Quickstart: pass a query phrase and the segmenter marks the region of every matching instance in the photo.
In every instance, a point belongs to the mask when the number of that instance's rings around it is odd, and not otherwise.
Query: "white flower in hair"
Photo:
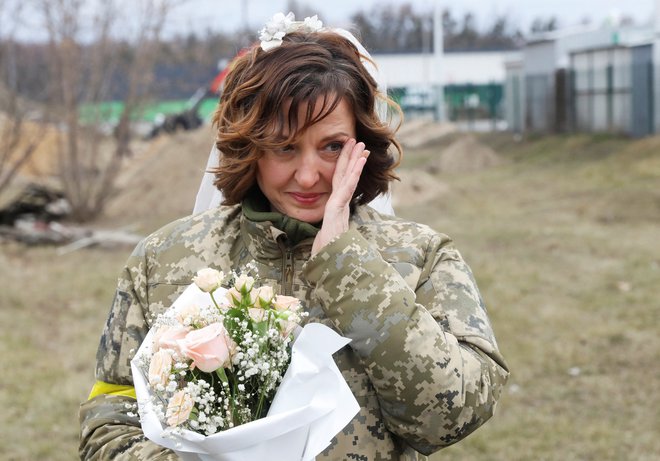
[[[320,30],[323,26],[323,24],[321,20],[319,20],[317,15],[315,15],[311,17],[306,17],[303,22],[303,28],[307,30],[305,31],[312,32],[316,32]]]
[[[290,12],[286,15],[279,13],[275,14],[271,20],[265,24],[264,28],[260,32],[259,38],[261,41],[261,48],[266,51],[279,47],[282,44],[284,36],[288,33],[298,30],[302,30],[306,32],[318,32],[323,26],[322,21],[319,20],[317,14],[311,17],[307,17],[302,21],[295,21],[295,17],[294,13]]]

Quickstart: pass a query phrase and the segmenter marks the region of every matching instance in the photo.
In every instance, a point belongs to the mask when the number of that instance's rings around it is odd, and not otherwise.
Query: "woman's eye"
[[[343,143],[339,142],[333,142],[329,144],[328,144],[326,148],[328,150],[332,152],[336,152],[337,153],[341,152],[341,151],[343,147]]]
[[[286,145],[288,146],[284,146],[278,149],[278,152],[283,153],[290,153],[294,151],[294,147],[291,145]]]

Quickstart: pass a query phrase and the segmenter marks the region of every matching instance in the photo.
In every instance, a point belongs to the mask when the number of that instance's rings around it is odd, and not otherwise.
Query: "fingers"
[[[344,146],[337,161],[332,181],[332,191],[325,208],[323,224],[314,241],[312,248],[312,254],[316,254],[319,250],[335,237],[349,228],[350,203],[356,188],[370,152],[365,149],[364,143],[358,143],[352,138]]]
[[[354,176],[358,167],[358,179],[364,164],[360,159],[362,158],[366,159],[370,152],[365,149],[365,144],[361,142],[357,143],[354,139],[350,139],[344,146],[337,162],[333,178],[333,188],[341,186],[343,182],[347,177]]]
[[[352,159],[352,162],[347,172],[346,179],[346,185],[350,188],[351,197],[356,188],[370,152],[366,149],[362,149],[362,151]]]
[[[365,149],[364,143],[357,143],[352,138],[343,148],[337,163],[333,177],[333,201],[336,206],[347,206],[351,199],[356,188],[368,156],[370,152]]]
[[[350,158],[352,153],[356,148],[358,143],[355,139],[351,138],[344,145],[341,151],[336,164],[335,171],[333,178],[339,178],[343,177],[348,166],[350,162]]]

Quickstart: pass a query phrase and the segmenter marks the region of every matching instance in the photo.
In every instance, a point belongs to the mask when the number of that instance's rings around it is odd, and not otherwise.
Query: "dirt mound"
[[[440,155],[429,164],[428,168],[431,173],[457,173],[477,171],[497,165],[501,162],[498,155],[494,150],[478,141],[473,135],[466,135],[460,137],[445,149],[441,151]]]
[[[32,154],[19,170],[19,174],[33,180],[43,179],[57,174],[57,146],[62,140],[62,133],[52,125],[30,120],[24,120],[16,132],[13,132],[13,121],[4,114],[0,112],[0,125],[7,142],[13,141],[14,133],[18,133],[15,146],[12,150],[7,152],[8,158],[3,159],[11,165],[15,164],[25,151],[33,149]]]
[[[404,207],[411,204],[422,204],[432,200],[436,200],[450,191],[449,186],[432,174],[423,170],[413,169],[403,169],[397,172],[401,180],[392,184],[392,202],[395,209],[399,207]]]
[[[456,132],[457,128],[452,123],[439,123],[432,120],[419,118],[415,119],[405,120],[401,127],[397,133],[397,137],[405,149],[420,148],[437,142],[448,135]]]
[[[139,223],[140,228],[147,231],[179,217],[185,216],[191,213],[201,178],[205,168],[213,141],[213,133],[208,125],[194,131],[183,132],[172,135],[163,135],[136,149],[136,156],[129,162],[120,178],[118,186],[121,191],[109,204],[101,221],[115,226]]]

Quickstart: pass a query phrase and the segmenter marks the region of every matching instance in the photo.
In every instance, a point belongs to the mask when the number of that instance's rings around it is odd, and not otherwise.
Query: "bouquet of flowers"
[[[321,324],[311,324],[302,329],[298,326],[303,316],[299,299],[275,294],[270,286],[257,287],[253,277],[234,275],[230,289],[221,287],[229,278],[214,269],[203,269],[172,307],[158,317],[131,363],[143,429],[147,438],[176,451],[184,459],[211,459],[216,460],[253,459],[261,453],[272,459],[311,460],[357,412],[358,406],[330,355],[349,341]],[[273,459],[273,451],[284,451]]]

